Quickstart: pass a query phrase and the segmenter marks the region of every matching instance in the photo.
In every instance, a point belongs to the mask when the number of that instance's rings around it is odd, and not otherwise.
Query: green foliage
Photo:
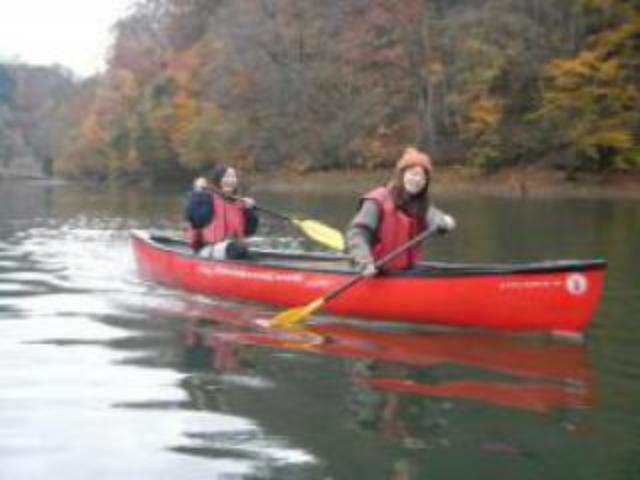
[[[12,63],[0,64],[0,166],[8,167],[11,163],[14,170],[33,175],[40,175],[42,171],[41,166],[45,166],[53,156],[52,140],[57,111],[73,89],[68,73],[57,68],[36,67]]]
[[[623,169],[640,166],[638,155],[640,148],[640,139],[637,134],[639,121],[640,90],[638,56],[640,49],[640,11],[631,11],[629,5],[618,3],[613,11],[604,12],[608,23],[599,31],[590,37],[581,51],[576,57],[552,61],[546,68],[547,80],[544,96],[544,103],[538,115],[558,126],[562,133],[560,141],[576,151],[580,159],[580,167],[596,170],[611,168]],[[600,9],[614,6],[613,2],[588,2],[590,7]]]
[[[223,132],[222,115],[215,106],[210,106],[199,115],[196,121],[190,123],[185,133],[185,138],[181,152],[181,159],[183,164],[193,170],[203,170],[207,167],[217,163],[217,160],[225,156],[222,138]]]

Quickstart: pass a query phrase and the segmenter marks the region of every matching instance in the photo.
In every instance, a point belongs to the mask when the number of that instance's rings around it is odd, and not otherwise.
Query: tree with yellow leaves
[[[546,83],[543,106],[536,116],[558,127],[560,145],[575,150],[577,160],[572,167],[599,170],[610,168],[621,169],[640,166],[640,53],[640,8],[629,1],[591,0],[585,3],[587,8],[598,14],[603,23],[599,31],[588,38],[584,48],[575,57],[551,61],[546,68]]]

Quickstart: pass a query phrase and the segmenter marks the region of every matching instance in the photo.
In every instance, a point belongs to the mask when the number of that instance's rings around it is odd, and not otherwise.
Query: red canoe
[[[362,282],[325,305],[325,311],[337,315],[422,324],[434,324],[459,327],[475,327],[514,331],[549,332],[573,334],[581,332],[587,327],[599,302],[603,286],[606,262],[602,260],[565,260],[516,265],[477,265],[425,262],[413,271],[382,275]],[[333,254],[252,250],[252,259],[243,261],[217,260],[195,256],[183,241],[133,231],[131,240],[139,272],[146,279],[169,286],[205,294],[288,307],[304,305],[331,291],[356,274],[345,255]]]

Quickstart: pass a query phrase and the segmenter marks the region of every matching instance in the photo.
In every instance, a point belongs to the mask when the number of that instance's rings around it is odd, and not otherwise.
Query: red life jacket
[[[246,217],[244,205],[240,202],[226,200],[219,195],[215,193],[211,195],[213,207],[213,220],[205,227],[199,231],[192,228],[187,228],[187,237],[191,246],[198,248],[205,244],[214,244],[227,239],[239,239],[245,237],[246,225]]]
[[[421,218],[417,219],[408,215],[396,206],[390,191],[384,187],[379,187],[364,195],[361,200],[374,200],[379,207],[380,219],[376,235],[377,241],[372,247],[372,251],[375,261],[379,260],[392,251],[409,241],[426,228],[425,219]],[[387,263],[383,268],[387,271],[408,269],[421,260],[422,256],[422,245],[420,244],[403,252]]]

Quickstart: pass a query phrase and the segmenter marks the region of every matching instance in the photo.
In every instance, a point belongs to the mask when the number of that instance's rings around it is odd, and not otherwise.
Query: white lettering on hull
[[[229,278],[235,278],[245,280],[261,281],[267,283],[277,282],[287,284],[299,284],[303,283],[312,288],[324,288],[333,286],[334,282],[324,278],[310,278],[307,274],[299,272],[284,272],[262,271],[257,271],[242,269],[238,269],[227,266],[199,266],[198,273],[206,277]]]
[[[563,283],[559,280],[525,280],[521,281],[506,281],[499,284],[500,289],[520,290],[531,289],[544,289],[562,287]]]
[[[564,288],[569,293],[573,295],[578,296],[585,294],[588,289],[588,280],[586,276],[580,273],[573,273],[566,276],[564,281],[559,279],[547,280],[513,280],[501,282],[498,287],[502,290],[522,290],[541,289]]]

